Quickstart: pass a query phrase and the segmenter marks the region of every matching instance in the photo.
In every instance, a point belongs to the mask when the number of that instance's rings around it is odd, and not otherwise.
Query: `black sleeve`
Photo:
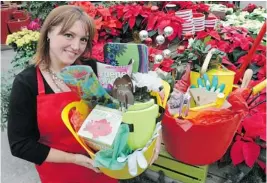
[[[36,110],[36,96],[32,90],[32,88],[38,86],[31,86],[19,75],[17,75],[13,83],[13,86],[11,91],[9,107],[8,122],[8,138],[11,150],[12,155],[37,164],[42,164],[47,157],[50,150],[50,147],[47,146],[38,142],[40,137],[37,123]]]

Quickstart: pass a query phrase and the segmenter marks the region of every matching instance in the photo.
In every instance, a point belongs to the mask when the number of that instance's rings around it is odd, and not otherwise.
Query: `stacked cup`
[[[206,29],[214,29],[218,20],[216,17],[208,17],[205,21],[205,25]]]
[[[199,32],[204,30],[205,28],[205,15],[201,13],[193,13],[193,20],[195,28],[195,32]]]
[[[195,30],[194,23],[192,17],[193,19],[192,10],[190,9],[184,9],[186,10],[182,10],[175,12],[175,15],[181,18],[186,21],[182,24],[182,35],[185,35],[187,33],[195,34]]]

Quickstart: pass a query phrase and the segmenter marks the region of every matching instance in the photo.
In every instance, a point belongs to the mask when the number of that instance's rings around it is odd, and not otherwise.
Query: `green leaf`
[[[129,27],[129,25],[127,21],[123,26],[123,33],[124,35],[127,31]]]
[[[233,61],[234,63],[237,62],[238,59],[242,56],[246,55],[247,53],[247,51],[241,50],[237,48],[238,49],[235,49],[232,53],[233,57]]]
[[[150,37],[154,36],[157,32],[158,31],[153,30],[148,32],[148,36]]]
[[[136,26],[139,27],[143,19],[144,18],[140,15],[138,15],[136,19]]]
[[[207,36],[204,40],[203,42],[205,43],[205,44],[211,40],[211,36]]]

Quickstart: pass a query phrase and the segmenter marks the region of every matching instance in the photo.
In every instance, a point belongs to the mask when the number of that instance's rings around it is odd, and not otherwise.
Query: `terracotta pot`
[[[10,14],[11,16],[10,9],[8,8],[2,8],[7,6],[1,6],[1,44],[5,44],[8,33],[9,34],[7,22],[8,21],[11,19]]]
[[[27,19],[21,20],[10,20],[7,22],[9,31],[12,33],[19,31],[24,27],[27,27],[29,25],[30,21],[30,17],[25,18]]]
[[[27,15],[28,17],[27,12],[21,10],[17,10],[12,13],[12,18],[13,16],[14,20],[20,20],[27,19]]]

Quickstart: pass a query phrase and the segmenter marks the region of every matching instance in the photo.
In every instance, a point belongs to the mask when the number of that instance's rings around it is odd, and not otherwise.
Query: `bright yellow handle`
[[[67,105],[63,110],[61,114],[63,121],[66,126],[75,138],[86,151],[87,151],[91,158],[94,158],[94,154],[92,150],[86,146],[82,140],[79,137],[72,127],[70,122],[69,119],[69,112],[72,108],[76,108],[82,115],[86,115],[86,113],[89,114],[89,109],[87,105],[83,102],[82,101],[78,102],[73,102]]]
[[[265,80],[253,87],[253,95],[254,95],[260,92],[266,87],[267,82],[266,78]]]

